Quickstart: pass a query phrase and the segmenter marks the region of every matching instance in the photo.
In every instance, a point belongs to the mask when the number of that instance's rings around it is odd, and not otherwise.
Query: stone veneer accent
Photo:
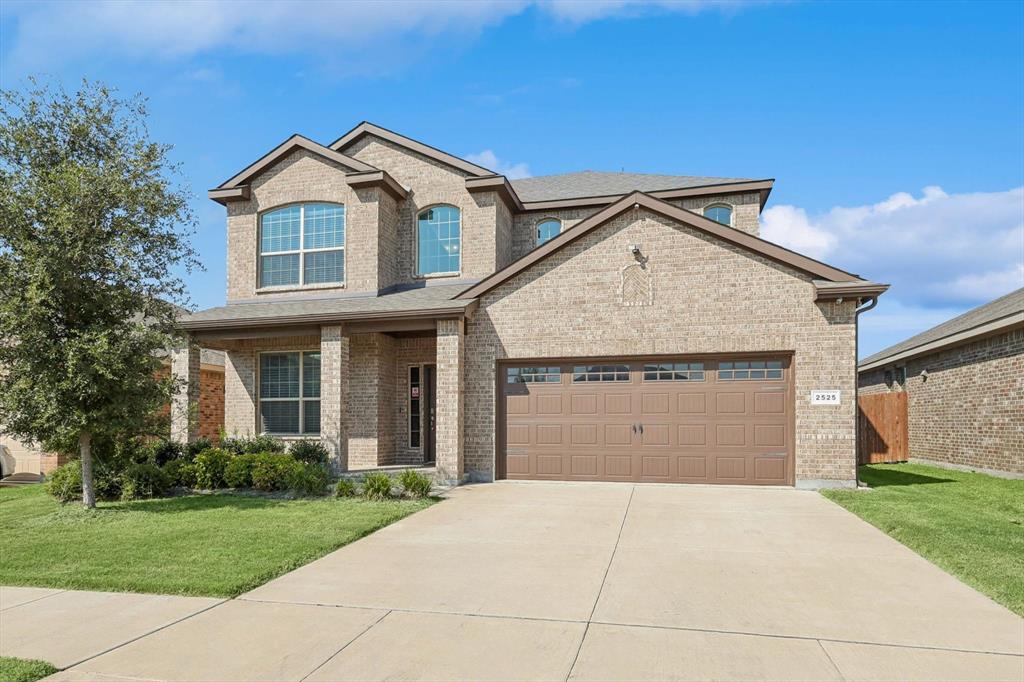
[[[853,485],[855,480],[855,440],[854,401],[856,320],[853,301],[815,303],[811,277],[658,215],[633,210],[586,235],[481,297],[479,309],[467,324],[466,345],[465,449],[466,469],[471,478],[488,480],[494,476],[495,440],[495,361],[511,358],[745,352],[793,353],[796,401],[796,477],[798,485]],[[620,306],[620,272],[635,261],[627,247],[640,242],[654,282],[653,306]],[[819,389],[840,389],[844,398],[839,406],[810,406],[809,391]]]
[[[860,394],[869,394],[900,390],[907,391],[909,452],[911,458],[1024,475],[1024,328],[1012,331],[895,364],[890,367],[905,366],[907,370],[906,386],[886,385],[884,378],[885,367],[861,373]]]

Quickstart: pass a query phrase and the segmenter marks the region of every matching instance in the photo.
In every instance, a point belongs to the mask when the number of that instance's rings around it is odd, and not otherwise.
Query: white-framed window
[[[705,217],[727,226],[732,226],[732,220],[733,208],[726,204],[715,204],[705,207],[703,212]]]
[[[319,351],[260,352],[259,377],[259,415],[261,432],[279,435],[314,435],[320,433],[321,357]]]
[[[461,212],[457,207],[449,205],[439,205],[427,209],[419,213],[417,220],[417,275],[458,274],[461,268]]]
[[[542,220],[537,224],[536,239],[537,247],[559,235],[562,229],[562,224],[560,220],[553,218],[547,218]]]
[[[259,263],[259,288],[291,286],[342,284],[345,278],[345,206],[341,204],[321,203],[304,203],[273,209],[262,214],[260,220]]]

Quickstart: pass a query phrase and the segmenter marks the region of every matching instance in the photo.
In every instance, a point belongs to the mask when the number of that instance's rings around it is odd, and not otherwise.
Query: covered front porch
[[[173,353],[172,370],[182,381],[172,405],[172,436],[179,441],[192,441],[198,436],[194,406],[198,398],[199,349],[214,348],[225,352],[225,430],[228,435],[272,434],[285,440],[320,439],[330,451],[332,469],[337,473],[396,466],[436,466],[438,480],[457,483],[463,479],[463,379],[465,363],[465,317],[471,310],[471,301],[453,301],[435,293],[432,301],[425,287],[401,296],[323,299],[318,308],[300,317],[295,310],[309,307],[310,301],[237,304],[195,314],[183,322],[191,343]],[[380,302],[393,298],[414,299],[405,306],[380,311]],[[376,309],[352,310],[373,301]]]

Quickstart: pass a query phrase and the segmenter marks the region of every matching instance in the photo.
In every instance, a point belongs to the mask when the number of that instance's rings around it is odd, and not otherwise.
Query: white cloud
[[[530,172],[527,163],[522,162],[513,164],[507,163],[499,159],[492,150],[486,149],[478,153],[464,155],[466,160],[494,171],[511,179],[525,178],[530,176]]]
[[[948,194],[938,187],[925,187],[918,197],[902,191],[872,205],[833,208],[819,215],[810,215],[802,208],[787,205],[773,206],[762,214],[762,237],[873,280],[892,284],[890,291],[881,298],[878,308],[863,318],[864,351],[869,352],[912,335],[959,313],[1024,286],[1024,187],[998,192]]]
[[[736,5],[707,0],[680,2],[653,1],[475,0],[471,2],[456,0],[370,2],[366,1],[200,0],[55,0],[51,2],[20,2],[9,0],[0,4],[3,19],[16,27],[5,50],[6,68],[23,73],[51,68],[90,56],[152,60],[183,59],[222,49],[248,54],[312,54],[322,66],[343,73],[372,74],[390,71],[430,49],[459,50],[470,44],[485,29],[535,6],[544,14],[573,25],[606,18],[661,11],[694,12],[713,7],[734,9]]]

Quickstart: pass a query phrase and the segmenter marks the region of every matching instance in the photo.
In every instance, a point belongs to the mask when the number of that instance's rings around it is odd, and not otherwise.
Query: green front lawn
[[[101,504],[91,512],[76,504],[61,505],[48,496],[40,484],[18,488],[0,488],[0,584],[81,589],[233,597],[434,503],[434,500],[369,502],[356,499],[281,499],[223,494]]]
[[[0,682],[34,682],[57,672],[56,668],[48,662],[36,660],[31,660],[0,656]]]
[[[1008,480],[982,474],[955,471],[914,464],[865,465],[859,469],[860,479],[871,487],[872,491],[826,490],[821,493],[874,525],[927,559],[1018,614],[1024,615],[1024,480]]]

